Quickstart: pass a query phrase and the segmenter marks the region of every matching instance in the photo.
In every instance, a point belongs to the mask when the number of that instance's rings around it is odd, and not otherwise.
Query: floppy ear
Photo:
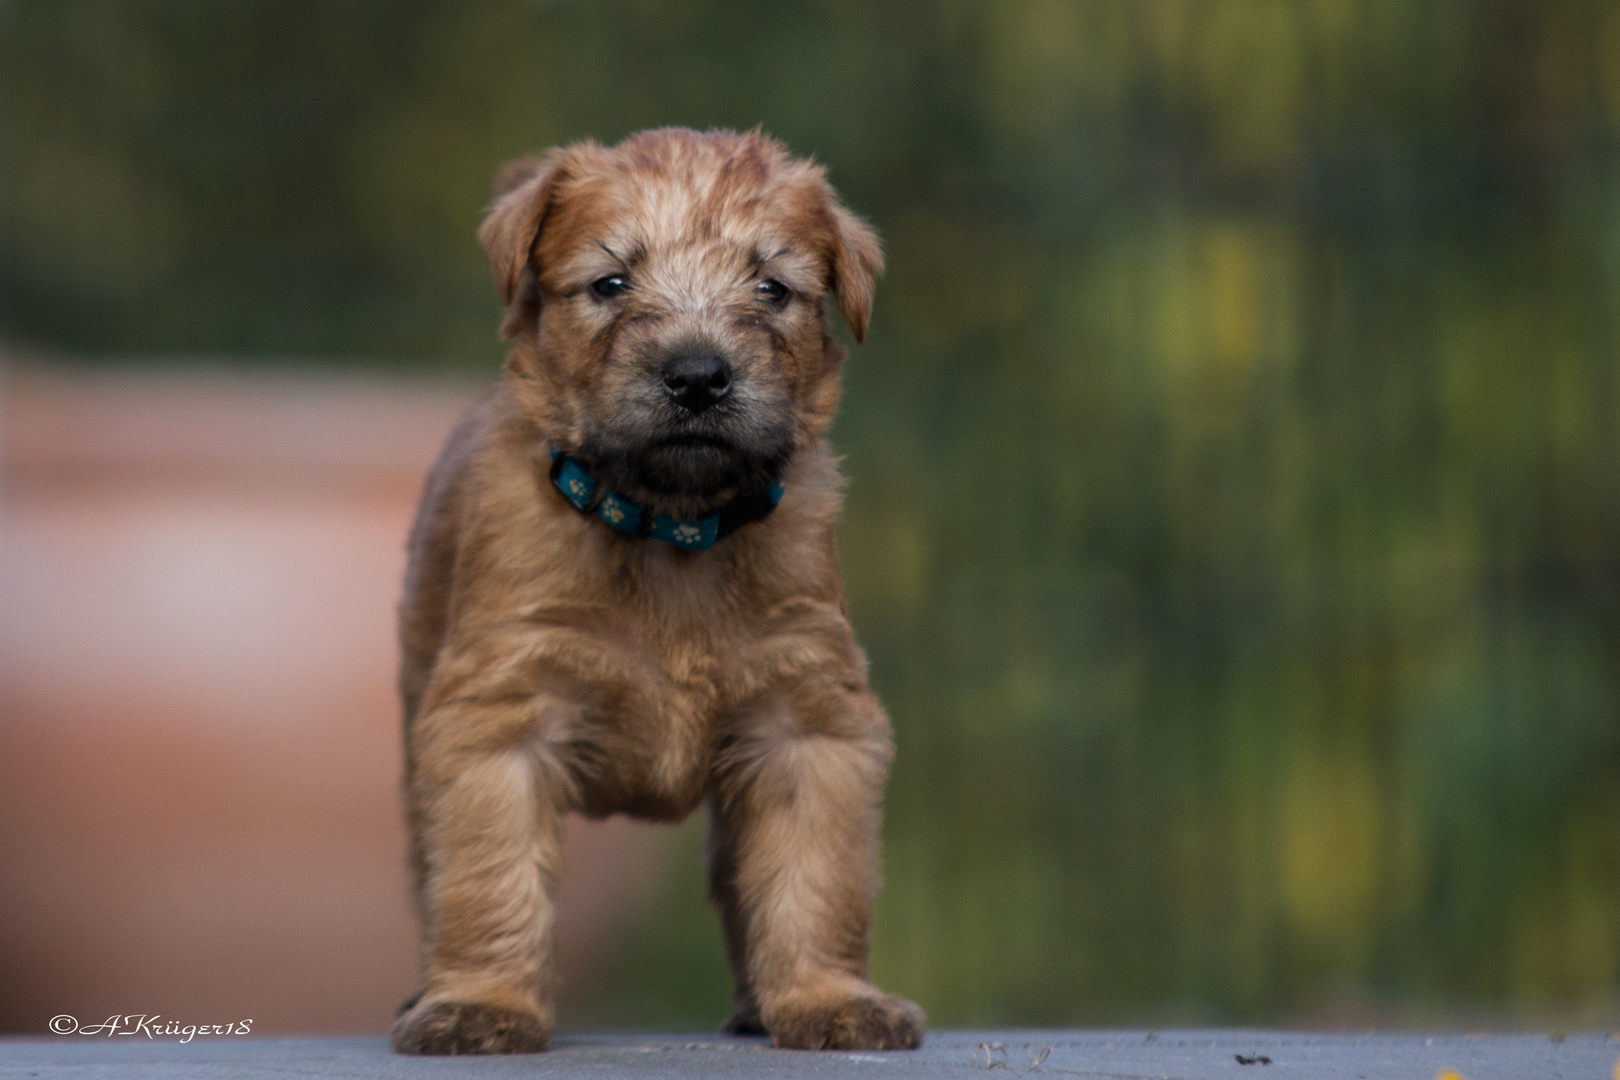
[[[498,172],[493,187],[494,197],[477,234],[487,254],[495,284],[504,303],[511,305],[523,292],[526,272],[532,277],[530,262],[533,248],[550,205],[555,187],[562,171],[559,167],[563,152],[554,150],[542,156],[531,156],[509,163]]]
[[[871,227],[832,198],[828,198],[833,225],[832,282],[841,315],[858,343],[864,342],[874,297],[876,281],[883,269],[884,260],[880,241]]]

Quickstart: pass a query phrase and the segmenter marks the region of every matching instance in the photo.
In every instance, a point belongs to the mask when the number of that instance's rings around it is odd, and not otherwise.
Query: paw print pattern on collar
[[[719,540],[744,525],[769,515],[781,500],[785,489],[779,481],[764,490],[743,495],[699,518],[683,520],[660,514],[649,514],[641,504],[616,492],[606,491],[577,459],[553,449],[550,476],[553,485],[570,504],[583,514],[595,517],[616,530],[641,538],[652,538],[691,551],[707,550]]]

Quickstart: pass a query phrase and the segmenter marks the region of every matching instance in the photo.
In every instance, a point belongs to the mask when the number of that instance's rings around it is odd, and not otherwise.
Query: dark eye
[[[784,302],[790,294],[789,289],[779,281],[772,278],[759,283],[755,288],[755,295],[760,299],[776,304]]]
[[[629,283],[623,276],[613,275],[598,279],[590,284],[590,289],[598,297],[604,299],[612,299],[620,296],[629,290]]]

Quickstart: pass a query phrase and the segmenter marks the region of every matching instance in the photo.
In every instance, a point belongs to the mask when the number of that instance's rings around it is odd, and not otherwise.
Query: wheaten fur
[[[455,431],[429,480],[413,533],[401,623],[411,858],[422,931],[422,990],[396,1021],[394,1047],[422,1054],[543,1050],[554,1024],[553,944],[561,817],[566,811],[676,821],[708,803],[710,879],[737,988],[733,1031],[766,1031],[780,1047],[911,1048],[922,1041],[922,1011],[866,981],[869,915],[879,878],[880,803],[893,745],[848,620],[833,541],[842,484],[824,438],[837,406],[843,350],[826,334],[823,299],[829,291],[857,340],[864,338],[882,256],[873,232],[840,205],[820,171],[762,135],[661,129],[608,148],[584,142],[506,167],[480,234],[508,313],[502,330],[513,341],[503,386]],[[786,491],[778,509],[699,553],[625,535],[575,511],[547,480],[552,448],[580,456],[610,488],[676,517],[692,517],[779,477]],[[684,350],[711,350],[730,364],[733,397],[705,421],[674,411],[655,375],[660,361]],[[589,285],[612,274],[631,281],[629,293],[606,302]],[[786,300],[765,302],[756,287],[768,278],[787,286]]]

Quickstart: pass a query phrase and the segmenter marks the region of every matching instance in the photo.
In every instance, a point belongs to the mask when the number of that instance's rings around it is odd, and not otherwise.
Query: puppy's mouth
[[[683,434],[651,441],[632,456],[632,464],[642,485],[652,492],[664,495],[708,495],[736,480],[738,472],[746,467],[746,456],[729,440],[710,435]]]
[[[712,499],[752,486],[763,486],[770,482],[768,474],[778,463],[771,460],[761,461],[729,439],[709,434],[683,434],[656,439],[631,456],[630,464],[640,485],[655,495]]]
[[[672,453],[684,451],[700,452],[706,450],[712,450],[722,453],[738,453],[742,452],[729,440],[718,436],[703,434],[684,434],[656,440],[653,444],[654,449]]]
[[[584,451],[600,478],[611,489],[679,516],[697,516],[740,494],[764,489],[777,479],[792,450],[788,440],[767,440],[762,447],[749,447],[716,433],[683,432],[658,435],[645,441],[626,443],[610,439],[595,440]]]

